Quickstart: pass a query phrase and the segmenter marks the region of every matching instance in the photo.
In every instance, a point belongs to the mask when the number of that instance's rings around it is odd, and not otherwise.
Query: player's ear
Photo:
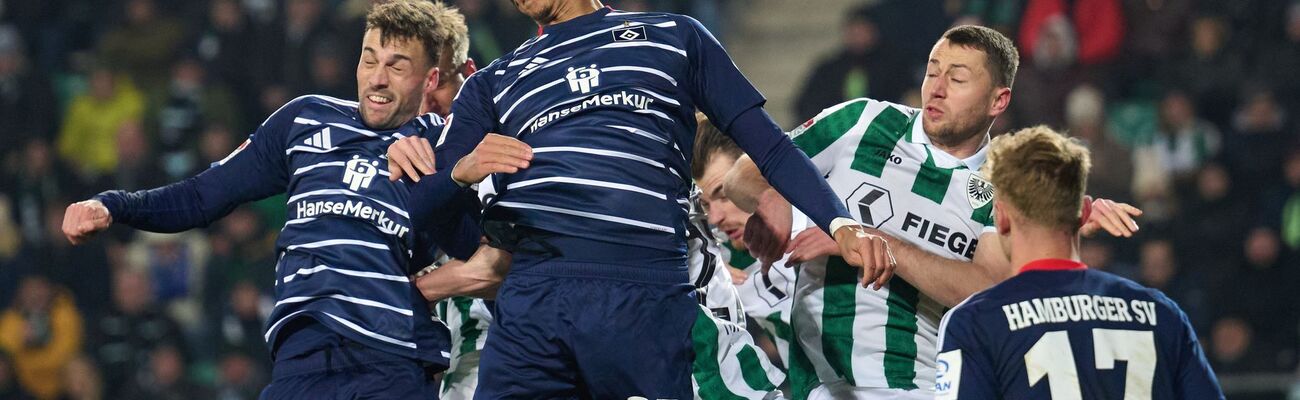
[[[461,72],[464,77],[468,77],[477,72],[477,68],[475,63],[472,58],[467,58],[465,62],[461,68]]]
[[[995,225],[997,232],[1000,236],[1005,236],[1010,234],[1012,228],[1010,223],[1011,218],[1003,207],[1002,202],[995,199],[994,204],[994,209],[993,213]]]
[[[1088,195],[1084,195],[1082,201],[1083,201],[1081,211],[1080,218],[1079,227],[1082,227],[1088,223],[1092,210],[1092,206],[1093,198]]]
[[[989,116],[996,117],[1004,113],[1007,109],[1011,100],[1011,89],[1007,87],[997,87],[993,94],[993,100],[990,105]]]
[[[439,84],[440,72],[440,68],[436,67],[432,67],[428,72],[428,76],[426,76],[426,84],[424,90],[425,93],[431,92],[437,88]]]

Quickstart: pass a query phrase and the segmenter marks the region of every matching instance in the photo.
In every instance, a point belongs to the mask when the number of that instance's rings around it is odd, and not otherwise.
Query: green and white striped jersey
[[[450,364],[441,383],[440,398],[445,400],[472,399],[478,383],[479,360],[487,335],[487,330],[493,319],[483,300],[469,297],[453,297],[438,302],[434,309],[438,317],[447,324],[451,334],[451,349]]]
[[[923,130],[917,109],[869,99],[857,99],[831,107],[790,133],[793,140],[812,160],[857,220],[940,256],[963,260],[972,259],[980,233],[992,231],[992,185],[977,174],[987,149],[961,160],[932,146]],[[835,256],[803,263],[798,269],[792,324],[799,344],[790,374],[796,400],[813,387],[798,387],[802,383],[808,385],[840,381],[859,387],[933,390],[938,326],[945,308],[897,276],[879,292],[860,286],[861,271]],[[812,371],[794,371],[797,365]]]
[[[784,258],[771,266],[766,274],[763,273],[761,263],[746,251],[738,249],[728,243],[724,246],[727,253],[728,264],[732,267],[744,270],[748,277],[742,284],[736,286],[741,303],[746,313],[772,340],[777,348],[783,365],[789,365],[789,351],[793,333],[790,322],[795,276],[794,269],[787,267]],[[795,208],[793,212],[791,238],[812,223]]]

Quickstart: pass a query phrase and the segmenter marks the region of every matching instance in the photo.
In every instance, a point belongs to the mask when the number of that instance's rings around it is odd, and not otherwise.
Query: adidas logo
[[[333,148],[331,137],[330,128],[326,127],[309,138],[303,141],[305,145],[323,149],[328,149]]]

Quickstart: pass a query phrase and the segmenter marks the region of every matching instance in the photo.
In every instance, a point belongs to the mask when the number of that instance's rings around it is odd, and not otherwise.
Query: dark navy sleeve
[[[824,230],[830,233],[830,222],[837,217],[851,218],[848,211],[808,157],[800,151],[761,107],[754,107],[741,114],[726,132],[754,161],[763,175],[777,191]]]
[[[750,109],[765,104],[765,98],[739,70],[731,58],[713,35],[696,20],[689,17],[683,17],[688,28],[685,32],[689,69],[685,88],[699,109],[722,131],[726,132],[736,117]]]
[[[198,175],[163,187],[134,192],[116,190],[103,192],[93,198],[104,204],[115,222],[148,231],[170,233],[206,226],[229,213],[240,204],[285,192],[289,176],[285,152],[289,130],[306,100],[300,99],[287,104],[273,114],[233,153]]]
[[[993,369],[993,361],[985,350],[991,347],[983,344],[978,333],[979,329],[974,318],[976,311],[972,308],[963,308],[959,306],[951,312],[941,325],[940,350],[937,360],[936,385],[935,389],[936,399],[996,399],[1000,397],[994,391],[999,385]]]
[[[495,133],[499,130],[494,109],[493,96],[487,77],[493,69],[491,65],[473,74],[467,79],[455,98],[444,128],[435,146],[435,165],[437,170],[449,172],[456,162],[472,151],[488,133]]]
[[[1178,344],[1181,357],[1176,364],[1178,369],[1176,373],[1175,393],[1174,398],[1185,399],[1224,399],[1225,397],[1199,343],[1194,330],[1187,316],[1179,309],[1175,308],[1180,318],[1180,327],[1182,340]]]

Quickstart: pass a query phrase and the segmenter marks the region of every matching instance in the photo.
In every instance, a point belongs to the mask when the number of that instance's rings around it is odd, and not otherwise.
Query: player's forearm
[[[728,128],[727,132],[754,162],[765,179],[783,196],[824,230],[830,232],[830,222],[837,217],[850,217],[848,211],[806,155],[796,147],[761,107],[755,107],[741,114]]]
[[[735,204],[738,208],[751,213],[755,211],[758,204],[758,200],[765,191],[773,190],[752,160],[747,156],[742,156],[733,166],[724,179],[723,187],[725,196]]]
[[[232,211],[239,203],[230,198],[229,193],[223,193],[220,189],[202,188],[201,175],[155,189],[132,192],[117,190],[102,192],[93,198],[104,204],[109,211],[115,223],[121,223],[141,230],[164,233],[173,233],[206,226]]]
[[[890,239],[890,246],[898,264],[895,273],[923,293],[947,307],[953,307],[975,293],[994,285],[997,281],[986,269],[976,263],[945,258],[929,252],[904,241],[896,239]]]
[[[454,261],[432,271],[416,280],[417,286],[426,300],[432,302],[456,296],[462,296],[492,299],[500,286],[509,270],[510,256],[503,251],[483,245],[477,253],[466,262]]]

